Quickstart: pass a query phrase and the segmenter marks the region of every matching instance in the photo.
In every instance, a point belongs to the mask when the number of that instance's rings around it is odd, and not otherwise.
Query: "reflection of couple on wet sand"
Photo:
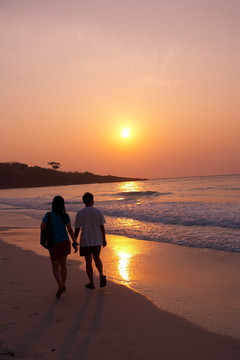
[[[103,273],[103,266],[100,258],[101,246],[105,247],[107,244],[105,234],[105,229],[104,225],[105,221],[104,217],[100,210],[94,207],[94,198],[92,194],[87,192],[83,195],[82,199],[86,207],[82,209],[76,214],[75,223],[75,232],[73,232],[69,216],[65,210],[64,199],[60,196],[55,196],[52,203],[52,211],[44,215],[41,225],[41,230],[45,230],[47,228],[48,220],[48,216],[51,216],[51,226],[54,236],[54,245],[49,252],[52,265],[52,269],[54,277],[58,285],[58,290],[55,296],[60,297],[66,290],[67,267],[66,264],[67,255],[71,253],[71,246],[68,234],[72,237],[74,252],[77,253],[79,243],[76,241],[81,229],[80,240],[80,256],[85,257],[86,271],[90,282],[85,285],[88,289],[95,289],[93,274],[92,260],[94,260],[95,264],[100,276],[100,287],[106,287],[106,277]]]

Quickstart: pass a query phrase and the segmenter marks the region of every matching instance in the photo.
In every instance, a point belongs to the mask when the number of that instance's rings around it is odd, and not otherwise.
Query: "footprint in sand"
[[[38,313],[36,312],[34,312],[27,315],[30,317],[38,315]]]
[[[66,320],[64,319],[57,319],[56,322],[64,322]]]

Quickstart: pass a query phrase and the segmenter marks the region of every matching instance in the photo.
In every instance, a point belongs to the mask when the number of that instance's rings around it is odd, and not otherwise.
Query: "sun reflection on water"
[[[118,269],[119,273],[123,280],[128,281],[130,280],[130,276],[129,265],[131,257],[131,254],[130,254],[123,252],[119,252],[117,253],[118,261]]]
[[[119,200],[123,200],[127,195],[132,195],[136,193],[137,194],[144,190],[143,189],[140,183],[136,182],[132,181],[134,182],[129,182],[121,183],[118,185],[118,189],[119,195],[123,195],[117,199]]]
[[[120,242],[113,242],[112,245],[112,249],[111,249],[114,253],[115,254],[115,258],[117,261],[115,269],[116,273],[116,277],[120,280],[120,282],[126,285],[130,285],[131,282],[134,281],[134,259],[140,252],[140,248],[136,247],[138,246],[133,246],[130,239],[125,238],[124,241],[122,238]]]
[[[137,182],[131,181],[133,182],[127,182],[119,184],[119,191],[122,192],[137,192],[142,191],[142,186]]]

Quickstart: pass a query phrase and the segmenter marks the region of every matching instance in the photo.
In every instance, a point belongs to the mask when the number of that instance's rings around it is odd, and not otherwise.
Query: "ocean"
[[[52,198],[56,195],[60,195],[64,197],[67,211],[70,216],[73,226],[76,212],[83,206],[81,198],[85,191],[93,192],[95,199],[95,206],[102,210],[106,219],[106,233],[120,235],[125,237],[154,242],[161,242],[191,247],[204,248],[234,252],[240,252],[240,175],[225,175],[223,176],[193,177],[161,179],[133,182],[98,184],[93,184],[53,187],[0,190],[0,209],[10,208],[13,210],[41,220],[43,216],[51,207]]]

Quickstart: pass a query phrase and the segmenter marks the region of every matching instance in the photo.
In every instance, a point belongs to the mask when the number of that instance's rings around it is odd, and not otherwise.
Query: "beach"
[[[45,249],[38,247],[38,253],[32,250],[33,244],[39,243],[39,221],[21,214],[9,211],[1,212],[0,234],[1,260],[1,342],[0,359],[6,359],[11,357],[27,359],[56,359],[60,360],[73,359],[214,359],[240,359],[240,340],[237,336],[237,327],[235,338],[207,330],[207,326],[201,326],[169,311],[165,311],[166,305],[161,308],[144,296],[124,285],[113,283],[109,275],[107,287],[102,289],[98,286],[96,277],[96,289],[92,291],[85,289],[86,275],[79,265],[79,258],[74,254],[70,255],[68,261],[68,271],[67,290],[60,299],[55,299],[56,285],[51,272],[51,267]],[[181,289],[189,286],[193,277],[199,279],[205,276],[204,267],[194,266],[191,262],[192,272],[188,277],[182,278],[181,283],[177,285],[178,279],[174,274],[174,269],[178,269],[177,258],[165,247],[169,257],[165,260],[165,272],[160,273],[163,292],[168,290],[168,282],[175,291],[175,299],[181,299]],[[220,273],[218,287],[219,297],[224,298],[226,308],[236,302],[236,312],[239,301],[236,297],[236,293],[229,293],[229,279],[222,278]],[[218,310],[219,305],[211,293],[211,283],[209,279],[202,296],[207,298],[210,294],[209,303],[214,303]],[[188,296],[193,302],[188,312],[200,312],[201,302],[195,302],[190,286]],[[109,257],[115,259],[111,252],[115,245],[112,236],[109,240]],[[217,261],[212,260],[212,272],[220,267]],[[107,274],[108,261],[106,253],[102,255]],[[211,323],[214,313],[209,304],[209,322]],[[181,266],[186,272],[186,257]],[[157,273],[148,282],[156,281]],[[154,270],[154,261],[148,265]],[[29,251],[25,248],[29,242]],[[189,258],[193,257],[193,253],[189,253]],[[235,261],[235,268],[240,264]],[[231,281],[238,281],[234,276]],[[133,273],[129,270],[129,277]],[[212,287],[216,287],[213,282]]]

